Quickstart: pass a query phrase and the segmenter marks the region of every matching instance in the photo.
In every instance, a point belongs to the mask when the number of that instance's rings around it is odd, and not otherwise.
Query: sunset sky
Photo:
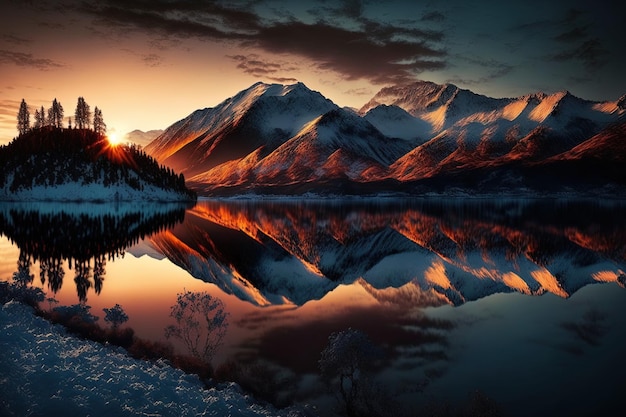
[[[615,100],[626,93],[626,19],[617,1],[453,1],[292,1],[283,0],[215,1],[189,0],[40,0],[34,1],[0,0],[0,145],[16,136],[16,112],[23,97],[33,112],[42,105],[47,108],[55,97],[63,104],[66,117],[74,115],[77,98],[82,95],[91,107],[99,106],[110,131],[122,135],[134,129],[163,129],[197,109],[212,106],[259,81],[289,84],[299,80],[342,106],[360,107],[383,86],[421,79],[442,83],[448,82],[493,97],[511,97],[538,91],[552,92],[566,89],[583,98],[595,100]]]

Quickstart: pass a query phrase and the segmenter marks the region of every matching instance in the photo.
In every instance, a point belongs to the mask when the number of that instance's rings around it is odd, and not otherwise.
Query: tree
[[[27,133],[30,128],[30,113],[27,105],[24,99],[22,99],[18,113],[17,120],[17,128],[20,135]]]
[[[114,307],[110,308],[104,308],[103,310],[105,313],[105,317],[104,319],[106,322],[111,324],[113,330],[117,330],[120,325],[126,322],[129,318],[123,309],[118,303]]]
[[[368,374],[378,360],[382,358],[382,352],[370,339],[364,332],[350,328],[349,329],[331,334],[326,347],[321,353],[321,358],[318,362],[323,379],[330,388],[336,387],[344,404],[346,414],[350,416],[376,414],[372,409],[371,398],[372,384]]]
[[[91,115],[90,108],[82,96],[78,98],[78,100],[75,112],[75,124],[78,129],[85,129],[89,128],[90,121]]]
[[[175,318],[176,324],[166,327],[165,335],[168,339],[172,337],[182,340],[187,348],[193,356],[209,364],[221,344],[228,327],[227,314],[224,310],[224,305],[222,301],[206,292],[196,292],[186,291],[177,295],[177,303],[171,307],[170,317]]]
[[[94,323],[99,320],[99,317],[94,315],[90,312],[91,306],[87,305],[82,303],[66,306],[62,306],[56,307],[52,310],[58,315],[62,322],[68,322],[72,320],[79,322],[88,323]]]
[[[63,128],[63,123],[64,111],[62,106],[60,102],[55,98],[52,103],[52,107],[48,109],[48,124],[53,127],[59,128]]]
[[[43,128],[46,124],[46,118],[44,108],[42,105],[40,110],[35,109],[35,119],[34,128],[37,129]]]
[[[106,125],[103,119],[102,111],[96,106],[94,110],[93,123],[93,129],[95,133],[103,135],[106,133]]]

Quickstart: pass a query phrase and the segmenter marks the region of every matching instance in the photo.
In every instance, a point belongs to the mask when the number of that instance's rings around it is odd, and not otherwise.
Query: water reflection
[[[11,242],[20,249],[15,278],[25,283],[33,281],[34,277],[30,270],[34,262],[39,262],[39,278],[54,294],[61,289],[65,275],[64,262],[75,272],[74,280],[80,301],[86,301],[88,289],[93,288],[96,294],[101,293],[106,270],[106,262],[124,255],[125,249],[152,234],[167,229],[184,220],[186,206],[174,204],[133,204],[129,203],[101,204],[70,203],[66,204],[50,203],[0,203],[0,236],[6,235]]]
[[[61,259],[71,266],[81,293],[102,284],[106,262],[97,266],[96,258],[107,262],[110,275],[105,293],[90,300],[96,311],[119,302],[124,305],[138,334],[144,326],[155,341],[162,337],[176,293],[192,287],[223,299],[232,318],[227,340],[214,365],[216,370],[260,390],[274,402],[322,398],[328,393],[319,380],[318,361],[331,333],[351,328],[365,332],[387,354],[375,378],[412,410],[422,410],[432,397],[439,404],[463,403],[468,393],[478,389],[503,406],[509,415],[599,415],[617,405],[623,377],[624,316],[626,269],[626,204],[611,202],[456,200],[418,200],[369,203],[202,201],[185,212],[182,208],[94,206],[83,210],[36,206],[1,206],[0,230],[21,249],[10,260],[11,271],[18,258],[18,274],[30,278],[33,264],[47,265],[41,273],[49,286],[71,273],[48,259]],[[213,286],[190,278],[186,273],[161,260],[163,256]],[[136,256],[109,262],[125,250]],[[165,271],[159,282],[155,271]],[[141,241],[130,250],[126,245]],[[98,253],[97,246],[110,248]]]
[[[184,224],[166,233],[157,234],[151,238],[152,244],[175,263],[189,271],[193,276],[218,285],[222,290],[259,305],[293,303],[300,305],[323,296],[339,284],[363,280],[373,289],[402,288],[402,296],[421,306],[447,304],[458,305],[496,293],[511,292],[539,295],[549,292],[566,298],[586,284],[615,281],[623,286],[626,282],[626,206],[616,202],[566,201],[416,200],[384,203],[230,202],[203,201],[190,210]]]

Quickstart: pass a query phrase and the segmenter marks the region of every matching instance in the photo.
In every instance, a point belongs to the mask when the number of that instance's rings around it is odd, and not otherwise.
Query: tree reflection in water
[[[114,205],[102,204],[64,204],[59,208],[55,203],[23,204],[15,204],[7,203],[0,206],[0,236],[6,235],[11,242],[19,247],[20,252],[14,279],[29,283],[34,279],[31,269],[34,262],[38,262],[40,267],[39,276],[42,284],[48,283],[48,287],[54,294],[61,289],[65,275],[64,262],[75,272],[74,280],[80,302],[85,302],[88,290],[93,288],[97,295],[102,291],[106,270],[106,262],[124,255],[125,249],[137,243],[142,239],[154,233],[170,228],[184,220],[186,205],[158,203],[137,205],[118,203]]]

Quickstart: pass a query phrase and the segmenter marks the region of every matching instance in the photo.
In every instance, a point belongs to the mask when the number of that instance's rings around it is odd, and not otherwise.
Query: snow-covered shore
[[[295,410],[279,410],[260,404],[244,393],[234,384],[207,390],[196,376],[186,374],[162,362],[153,363],[134,359],[126,355],[122,349],[105,346],[68,335],[61,326],[52,324],[34,315],[30,307],[13,301],[2,306],[0,312],[0,416],[48,416],[54,415],[77,416],[281,416],[296,416],[302,414]]]
[[[125,184],[115,184],[108,186],[96,183],[84,184],[73,182],[68,183],[52,186],[36,186],[26,189],[21,189],[15,192],[8,191],[8,186],[0,187],[0,201],[62,201],[66,202],[85,201],[160,201],[167,202],[188,201],[190,197],[175,191],[157,187],[150,184],[144,184],[144,190],[140,191],[136,190]]]

